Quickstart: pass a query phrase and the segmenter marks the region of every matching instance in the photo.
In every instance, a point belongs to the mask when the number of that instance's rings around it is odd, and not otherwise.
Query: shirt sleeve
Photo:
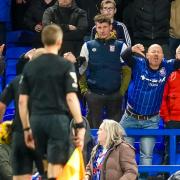
[[[131,47],[126,48],[123,52],[122,50],[121,57],[121,58],[128,66],[132,68],[135,64],[135,59],[133,57],[132,50],[131,52]]]
[[[170,120],[169,115],[169,109],[170,109],[168,105],[168,96],[169,82],[169,78],[165,86],[163,96],[161,107],[160,111],[160,115],[161,117],[164,121],[165,122],[169,121]]]
[[[84,74],[84,73],[86,70],[88,65],[89,57],[89,52],[87,47],[87,43],[84,43],[81,50],[80,55],[81,57],[85,57],[86,61],[79,67],[79,73],[80,75]]]
[[[19,92],[20,94],[29,95],[30,91],[28,80],[27,74],[26,71],[26,66],[25,68],[22,75],[21,75],[19,83]]]
[[[6,86],[6,87],[1,94],[0,99],[1,103],[2,101],[7,107],[9,105],[11,101],[15,98],[14,95],[13,82],[10,83],[10,84]]]
[[[75,70],[75,68],[73,64],[69,64],[69,67],[65,75],[65,89],[66,93],[72,92],[76,92],[78,91],[77,76]]]

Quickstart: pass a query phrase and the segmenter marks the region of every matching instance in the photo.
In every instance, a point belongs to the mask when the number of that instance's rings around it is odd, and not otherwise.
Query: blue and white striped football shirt
[[[168,77],[174,69],[174,60],[168,60],[170,61],[163,60],[161,65],[159,69],[157,70],[153,70],[149,68],[147,60],[141,57],[136,57],[134,56],[133,58],[132,79],[129,86],[128,93],[128,104],[132,107],[134,112],[138,114],[147,115],[152,115],[158,113],[160,108],[165,83]]]

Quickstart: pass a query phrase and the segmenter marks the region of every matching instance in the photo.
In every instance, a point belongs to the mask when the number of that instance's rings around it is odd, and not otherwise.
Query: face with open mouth
[[[146,55],[147,58],[149,62],[149,66],[153,69],[155,70],[158,69],[161,63],[164,56],[163,51],[160,45],[156,44],[154,44],[150,46]]]

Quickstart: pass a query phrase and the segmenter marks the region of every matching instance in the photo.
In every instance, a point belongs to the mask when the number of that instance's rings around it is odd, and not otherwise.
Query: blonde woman
[[[137,165],[135,159],[135,149],[130,145],[123,140],[123,136],[125,135],[124,130],[120,125],[120,124],[113,120],[105,119],[100,126],[98,132],[98,144],[94,147],[92,151],[90,160],[86,168],[86,173],[85,180],[135,180],[137,177],[138,172]]]

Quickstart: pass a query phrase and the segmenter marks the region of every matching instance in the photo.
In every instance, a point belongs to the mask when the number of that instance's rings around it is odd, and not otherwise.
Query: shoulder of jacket
[[[123,148],[123,149],[128,147],[135,151],[135,148],[131,145],[125,141],[124,140],[122,141],[118,144],[116,145],[118,149],[119,147],[119,149]]]
[[[83,14],[87,14],[86,11],[76,6],[75,8],[75,12],[77,12]]]

